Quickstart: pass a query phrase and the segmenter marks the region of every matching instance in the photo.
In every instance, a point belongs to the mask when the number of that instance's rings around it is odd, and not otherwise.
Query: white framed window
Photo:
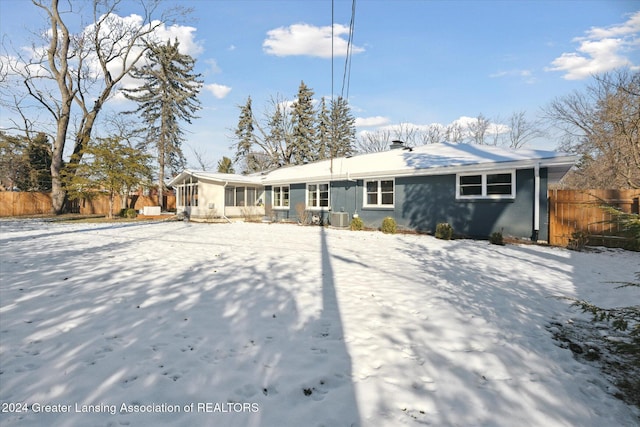
[[[230,207],[236,206],[239,207],[250,206],[254,206],[257,202],[256,196],[257,192],[256,188],[252,187],[237,187],[229,185],[225,187],[225,206]]]
[[[272,194],[273,208],[289,209],[289,198],[290,190],[289,186],[274,186],[272,190]]]
[[[185,207],[190,206],[198,207],[198,181],[194,178],[190,178],[188,182],[186,180],[184,183],[177,186],[177,197],[176,206],[183,206]]]
[[[386,179],[382,180],[364,180],[364,196],[363,207],[378,207],[393,208],[395,201],[395,183],[394,179]]]
[[[516,179],[515,170],[490,172],[462,174],[458,174],[456,178],[456,199],[511,199],[515,198],[515,191]]]
[[[329,209],[329,183],[317,183],[315,184],[307,184],[307,207],[311,209]]]

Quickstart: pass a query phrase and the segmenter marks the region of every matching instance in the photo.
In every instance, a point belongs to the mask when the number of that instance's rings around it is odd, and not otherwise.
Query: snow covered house
[[[574,156],[550,151],[523,149],[514,150],[498,147],[469,144],[439,143],[410,148],[395,142],[389,151],[325,160],[303,165],[284,167],[259,174],[245,176],[204,172],[184,171],[169,183],[177,189],[177,211],[187,211],[194,220],[223,215],[227,217],[242,216],[243,209],[253,208],[257,214],[267,214],[276,220],[297,220],[301,209],[311,212],[314,218],[335,226],[346,226],[356,214],[370,227],[378,227],[384,217],[392,216],[400,227],[432,233],[439,222],[449,222],[458,234],[485,238],[495,231],[502,231],[504,235],[544,240],[548,240],[548,216],[547,187],[565,175],[578,159]]]

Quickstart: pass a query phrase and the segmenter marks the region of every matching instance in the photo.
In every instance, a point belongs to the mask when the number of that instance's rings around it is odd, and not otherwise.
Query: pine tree
[[[29,179],[30,183],[29,188],[33,191],[50,191],[52,187],[51,167],[52,157],[51,148],[47,136],[43,133],[38,133],[35,138],[30,140],[25,153],[30,168],[29,175]]]
[[[347,100],[341,97],[332,100],[331,109],[331,131],[332,135],[331,142],[331,157],[341,157],[353,154],[353,147],[355,143],[355,136],[356,132],[355,125],[355,120],[351,114]]]
[[[190,124],[200,106],[197,96],[203,84],[199,74],[194,73],[195,60],[190,56],[179,52],[179,43],[176,39],[172,45],[168,40],[166,44],[151,45],[147,54],[148,64],[134,68],[131,74],[134,78],[144,80],[144,84],[140,88],[125,90],[126,97],[137,102],[139,106],[135,112],[139,113],[149,127],[147,142],[155,144],[158,162],[158,203],[163,206],[164,179],[167,166],[175,173],[184,166],[184,156],[181,149],[181,144],[184,139],[180,121]]]
[[[293,142],[292,140],[294,164],[301,164],[314,160],[314,148],[316,135],[315,130],[315,112],[313,106],[312,100],[314,92],[302,81],[299,87],[297,99],[292,106]]]
[[[235,173],[235,171],[233,166],[233,162],[230,157],[223,156],[223,157],[218,163],[217,167],[217,171],[220,173],[224,173],[231,174]]]
[[[331,114],[326,104],[325,98],[323,97],[318,111],[317,122],[317,131],[316,129],[317,140],[315,146],[315,160],[321,160],[329,158],[331,154],[330,149],[332,137],[332,121]]]

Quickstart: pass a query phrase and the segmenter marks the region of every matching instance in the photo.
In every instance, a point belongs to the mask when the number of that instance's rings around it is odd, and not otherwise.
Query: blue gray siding
[[[335,181],[331,183],[330,190],[331,209],[335,212],[348,212],[350,220],[356,212],[369,228],[378,228],[385,217],[390,216],[394,217],[400,227],[432,233],[439,222],[447,222],[452,225],[456,233],[465,236],[485,238],[495,231],[501,231],[506,235],[525,238],[532,238],[534,229],[534,170],[516,170],[516,198],[506,200],[456,200],[456,174],[443,175],[395,178],[395,198],[393,208],[363,208],[363,180]],[[274,210],[275,220],[298,220],[296,205],[305,204],[306,183],[290,184],[290,208],[286,210]],[[538,238],[543,241],[548,239],[547,171],[544,167],[540,172],[540,230]],[[266,186],[266,203],[268,207],[271,203],[271,186]],[[319,214],[325,223],[330,212],[320,211]]]

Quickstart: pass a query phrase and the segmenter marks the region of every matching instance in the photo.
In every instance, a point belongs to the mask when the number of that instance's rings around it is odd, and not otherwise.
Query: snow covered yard
[[[577,362],[569,349],[559,348],[548,325],[583,316],[558,296],[586,299],[610,308],[638,300],[638,288],[615,289],[614,281],[632,281],[640,263],[640,253],[617,251],[583,253],[538,246],[495,246],[477,240],[440,241],[428,236],[398,235],[273,224],[201,224],[174,222],[101,224],[0,220],[1,263],[0,306],[0,423],[4,426],[386,426],[415,425],[455,426],[632,426],[640,423],[634,410],[611,395],[610,385],[596,368]]]

